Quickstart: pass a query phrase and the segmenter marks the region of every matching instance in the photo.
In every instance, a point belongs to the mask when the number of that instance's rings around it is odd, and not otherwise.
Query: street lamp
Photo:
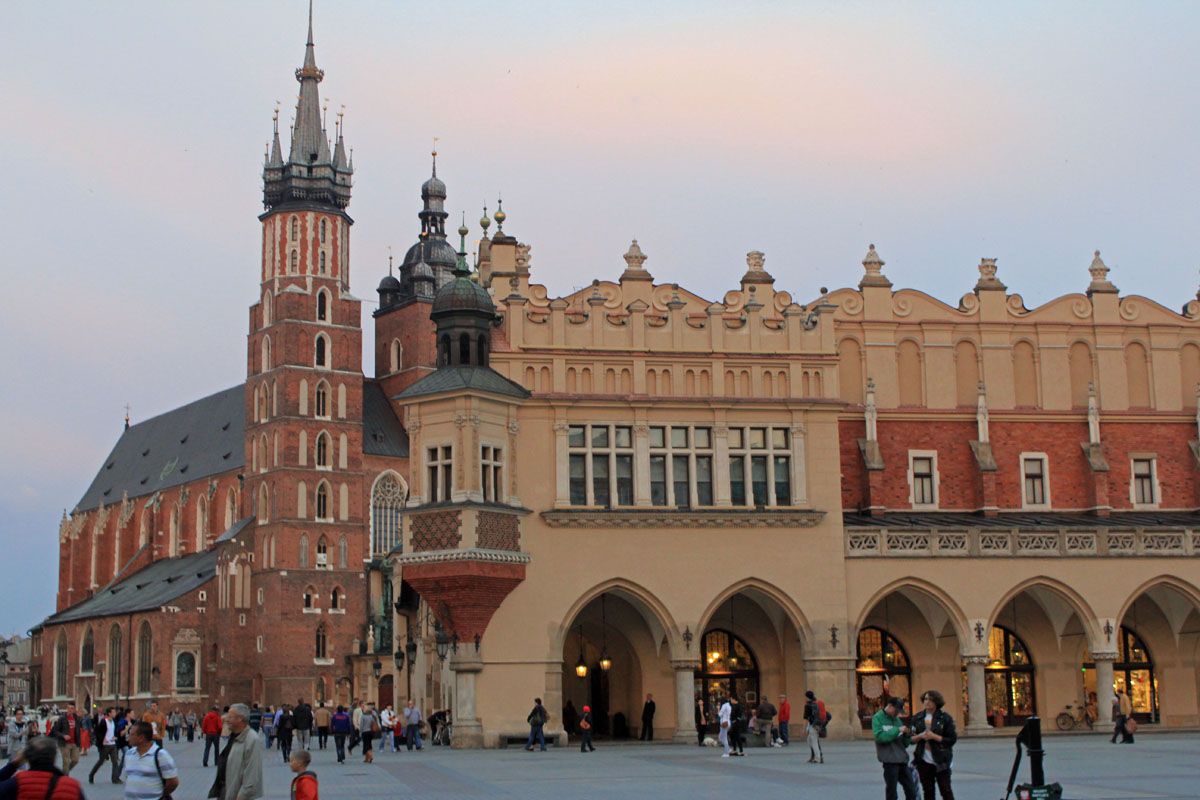
[[[376,680],[380,679],[382,672],[382,663],[377,659],[372,663],[373,674]]]
[[[450,649],[451,640],[439,623],[435,621],[435,641],[438,660],[444,662]]]
[[[399,638],[394,648],[394,661],[397,672],[403,671],[405,662],[405,654],[404,649],[400,647]]]
[[[580,656],[575,668],[576,673],[579,678],[586,678],[588,673],[588,667],[584,659],[583,628],[581,622],[580,627]]]

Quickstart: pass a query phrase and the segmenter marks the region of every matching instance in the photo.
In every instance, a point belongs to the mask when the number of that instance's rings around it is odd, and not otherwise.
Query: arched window
[[[113,697],[119,697],[123,691],[122,681],[123,673],[123,636],[119,625],[114,624],[110,630],[106,658],[108,675],[107,684],[109,691]]]
[[[394,373],[399,372],[402,368],[402,354],[403,350],[399,340],[393,340],[390,350],[390,371]]]
[[[867,627],[861,630],[858,637],[856,670],[858,693],[858,712],[864,729],[870,727],[871,719],[875,712],[882,708],[889,697],[901,697],[911,704],[911,667],[906,652],[897,640],[881,628]]]
[[[328,294],[323,290],[318,292],[317,299],[317,321],[328,321]],[[322,252],[322,268],[324,265],[324,255]]]
[[[272,304],[270,292],[264,291],[262,301],[262,321],[263,327],[269,326],[271,324],[272,316]]]
[[[305,587],[303,595],[303,609],[312,609],[316,608],[316,589],[310,585]]]
[[[328,546],[326,536],[321,536],[318,541],[316,548],[316,557],[315,566],[319,569],[327,569],[329,565],[328,556]]]
[[[438,354],[437,367],[449,365],[450,361],[450,336],[444,335],[439,339],[438,350]]]
[[[330,468],[330,438],[327,433],[323,432],[318,435],[315,450],[315,465],[319,468]]]
[[[326,240],[326,220],[322,219],[320,222],[319,233],[320,242],[325,244]]]
[[[316,518],[319,520],[328,520],[330,517],[329,500],[329,487],[327,483],[323,481],[318,486],[316,492]]]
[[[290,220],[290,238],[293,242],[298,240],[299,236],[299,222],[297,217],[292,216]]]
[[[65,631],[60,630],[55,649],[54,693],[56,697],[63,697],[67,695],[68,689],[67,680],[68,674],[67,651],[67,640]]]
[[[330,406],[329,394],[330,390],[329,385],[323,381],[317,384],[315,396],[315,416],[319,418],[329,418]]]
[[[326,254],[323,250],[319,252],[319,265],[318,270],[319,274],[325,274],[326,270]]]
[[[153,532],[153,517],[152,519],[153,509],[152,504],[148,503],[143,510],[141,520],[141,524],[139,542],[139,547],[144,546],[148,543]]]
[[[407,487],[399,475],[393,472],[380,474],[372,490],[371,511],[371,555],[376,557],[385,555],[397,546],[400,540],[401,518],[407,492]]]
[[[1036,713],[1035,668],[1026,645],[1018,636],[1006,628],[997,625],[992,627],[989,636],[989,662],[986,667],[985,673],[988,722],[996,727],[1022,726],[1027,718]],[[973,713],[968,707],[968,714]]]
[[[294,274],[298,271],[298,251],[292,249],[290,256],[290,272]]]
[[[269,336],[264,335],[262,340],[261,351],[261,371],[265,372],[271,369],[271,342]]]
[[[307,534],[301,534],[299,541],[299,566],[302,568],[307,568],[309,560],[309,542]]]
[[[331,593],[330,604],[330,610],[339,610],[343,609],[344,599],[343,590],[339,587],[334,587]]]
[[[226,496],[225,513],[225,530],[231,528],[236,520],[236,491],[231,487],[227,492]]]
[[[190,652],[181,652],[176,656],[175,673],[175,689],[183,691],[194,691],[196,687],[196,662],[195,655]]]
[[[1072,406],[1078,408],[1087,407],[1089,388],[1093,382],[1093,368],[1091,351],[1087,343],[1077,341],[1072,343],[1068,351],[1068,364]]]
[[[839,387],[841,395],[841,399],[849,403],[860,404],[864,402],[864,381],[862,375],[862,364],[861,349],[857,340],[850,338],[845,338],[838,344],[839,366]]]
[[[180,521],[181,514],[179,505],[175,504],[172,508],[169,520],[169,545],[168,552],[170,557],[177,557],[180,553],[181,546],[180,541]]]
[[[338,569],[346,569],[348,565],[348,542],[346,537],[342,536],[339,540],[338,549]]]
[[[1132,705],[1132,716],[1140,723],[1160,722],[1160,717],[1156,678],[1153,659],[1143,640],[1130,628],[1121,625],[1118,658],[1113,665],[1114,688],[1125,692]],[[1095,702],[1105,702],[1111,697],[1111,691],[1105,687],[1098,687],[1107,694],[1099,697],[1096,683],[1095,664],[1089,651],[1084,657],[1082,666],[1084,671],[1084,687],[1086,695],[1096,698]]]
[[[269,453],[267,436],[264,432],[260,438],[260,448],[259,452],[260,458],[260,469],[265,472],[269,465],[268,453]]]
[[[472,364],[470,349],[471,342],[468,334],[464,333],[460,335],[459,344],[459,358],[458,363],[464,365],[468,365]]]
[[[328,345],[327,338],[323,335],[318,335],[315,344],[315,366],[320,367],[328,367]]]
[[[95,663],[95,651],[93,633],[90,624],[85,630],[81,646],[80,667],[80,671],[86,673],[93,672]]]
[[[696,680],[702,688],[702,695],[714,718],[720,706],[719,698],[733,691],[742,701],[752,692],[756,698],[759,692],[759,672],[756,659],[750,650],[742,640],[730,632],[722,629],[711,629],[702,636],[700,669],[695,673]]]
[[[137,645],[137,692],[142,693],[151,692],[152,645],[152,632],[148,621],[143,621],[140,627]]]
[[[208,532],[208,498],[202,494],[198,499],[196,510],[195,528],[197,544],[196,549],[198,551],[206,545]]]
[[[487,335],[479,335],[477,342],[477,356],[478,365],[483,366],[488,366],[489,358],[489,348]]]
[[[326,635],[324,626],[322,625],[317,627],[315,637],[315,658],[322,659],[326,659]]]
[[[1032,344],[1026,341],[1020,341],[1013,346],[1012,355],[1015,390],[1015,399],[1017,407],[1036,407],[1038,402],[1038,380],[1034,348]]]
[[[264,482],[260,487],[257,512],[257,519],[259,523],[265,523],[269,521],[268,510],[269,499],[267,486]]]

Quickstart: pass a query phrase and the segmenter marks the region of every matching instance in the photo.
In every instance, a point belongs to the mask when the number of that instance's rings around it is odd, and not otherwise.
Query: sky
[[[621,273],[630,240],[637,237],[657,282],[677,282],[713,301],[737,286],[749,250],[762,250],[778,287],[805,303],[820,291],[858,283],[867,246],[874,242],[896,287],[915,287],[953,304],[975,284],[980,257],[998,258],[998,276],[1031,307],[1087,286],[1092,250],[1100,249],[1118,288],[1177,308],[1196,295],[1199,263],[1187,255],[1198,227],[1200,51],[1195,45],[1200,5],[1184,2],[928,3],[812,2],[385,2],[316,0],[314,41],[331,117],[345,106],[345,133],[356,163],[350,285],[363,302],[365,342],[369,348],[375,287],[387,268],[389,246],[399,259],[417,237],[420,196],[435,138],[454,228],[463,212],[476,240],[482,207],[503,196],[507,232],[531,245],[532,278],[557,295]],[[59,517],[76,504],[120,434],[128,402],[134,423],[245,380],[247,310],[257,296],[262,159],[277,101],[285,126],[299,88],[292,73],[302,62],[307,10],[304,0],[177,2],[26,2],[7,3],[0,33],[3,152],[9,153],[0,198],[0,270],[10,302],[0,317],[0,334],[9,343],[1,381],[0,546],[7,554],[0,634],[23,632],[55,609]]]

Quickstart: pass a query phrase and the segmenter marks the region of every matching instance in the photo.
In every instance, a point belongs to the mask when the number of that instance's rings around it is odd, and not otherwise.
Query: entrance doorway
[[[1114,689],[1123,690],[1130,699],[1133,711],[1132,716],[1140,723],[1159,722],[1158,689],[1153,660],[1149,651],[1142,639],[1128,627],[1121,626],[1118,659],[1113,666]],[[1084,689],[1089,705],[1112,701],[1107,693],[1102,697],[1097,690],[1095,666],[1090,653],[1086,653],[1082,664]]]
[[[759,702],[759,670],[757,661],[747,645],[738,637],[725,629],[711,629],[702,637],[701,650],[701,669],[695,672],[694,681],[695,696],[704,700],[710,725],[709,732],[717,730],[716,721],[721,704],[721,698],[735,692],[740,701],[745,714]]]
[[[985,669],[985,682],[988,722],[995,727],[1020,726],[1031,716],[1036,713],[1035,670],[1028,648],[1018,636],[1006,628],[997,625],[992,627],[989,637],[989,662]],[[966,700],[966,667],[964,663],[963,669],[964,705]]]
[[[393,676],[389,674],[379,678],[378,685],[378,703],[376,707],[381,710],[389,706],[394,704],[394,680]]]
[[[898,641],[881,628],[867,627],[860,632],[858,640],[858,657],[856,669],[858,694],[858,712],[863,729],[870,728],[873,715],[882,708],[890,697],[899,697],[906,700],[912,710],[911,669],[907,654]]]

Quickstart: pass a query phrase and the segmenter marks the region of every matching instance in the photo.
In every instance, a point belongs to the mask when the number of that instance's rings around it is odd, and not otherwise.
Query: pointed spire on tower
[[[290,163],[310,165],[328,162],[328,144],[324,134],[320,113],[320,101],[317,86],[323,79],[323,72],[316,67],[312,28],[312,4],[310,0],[309,25],[303,67],[295,71],[296,79],[301,84],[289,159]]]
[[[469,230],[465,224],[465,211],[458,231],[460,238],[460,247],[457,253],[457,259],[454,274],[457,277],[468,277],[471,273],[466,259],[465,238]]]
[[[276,108],[273,117],[273,138],[271,146],[270,155],[267,164],[267,169],[274,169],[281,168],[283,165],[280,140],[279,135],[279,105],[277,101]]]

